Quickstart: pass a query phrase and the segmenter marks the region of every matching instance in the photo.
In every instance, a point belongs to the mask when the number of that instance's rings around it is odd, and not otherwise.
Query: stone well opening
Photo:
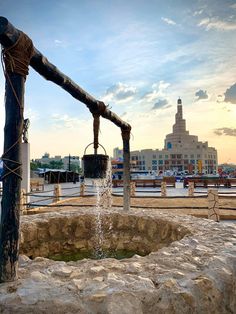
[[[143,256],[147,255],[169,245],[174,241],[182,239],[185,235],[191,233],[186,227],[166,219],[153,219],[153,217],[129,213],[109,212],[104,211],[99,213],[94,210],[89,210],[81,212],[75,211],[55,213],[49,213],[26,217],[21,229],[21,254],[24,254],[33,259],[38,256],[50,258],[56,260],[73,261],[85,258],[99,259],[112,257],[119,259],[131,257],[136,254]]]

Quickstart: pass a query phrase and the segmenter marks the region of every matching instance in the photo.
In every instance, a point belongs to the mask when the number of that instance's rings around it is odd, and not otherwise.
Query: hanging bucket
[[[103,146],[100,144],[98,145],[100,146],[104,149],[105,153],[105,155],[101,154],[90,154],[86,155],[86,150],[89,146],[93,144],[94,143],[90,143],[85,149],[84,155],[82,159],[83,161],[84,177],[87,178],[94,178],[92,179],[101,178],[105,178],[108,165],[109,156],[107,155],[105,150]]]

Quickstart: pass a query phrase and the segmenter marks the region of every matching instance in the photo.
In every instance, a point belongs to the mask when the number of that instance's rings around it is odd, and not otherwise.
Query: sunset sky
[[[109,108],[132,126],[131,150],[150,148],[155,149],[163,149],[165,135],[171,132],[177,108],[176,102],[179,96],[182,100],[184,117],[190,134],[197,135],[200,141],[208,141],[209,145],[217,148],[219,162],[236,163],[236,0],[164,0],[50,0],[23,0],[19,1],[0,0],[0,15],[5,17],[16,27],[30,36],[36,48],[40,51],[57,67],[97,99],[103,100]],[[86,106],[74,99],[60,87],[44,79],[31,68],[26,82],[25,101],[25,118],[29,118],[31,122],[29,136],[31,147],[31,158],[40,158],[46,151],[52,155],[82,155],[86,146],[93,141],[92,124],[92,117]],[[122,147],[120,129],[104,118],[101,122],[100,142],[111,155],[114,147]],[[0,142],[1,150],[3,146],[4,111],[4,78],[1,70],[0,77]]]

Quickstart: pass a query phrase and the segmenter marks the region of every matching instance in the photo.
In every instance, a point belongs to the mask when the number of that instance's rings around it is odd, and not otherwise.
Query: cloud
[[[208,18],[202,19],[198,25],[198,26],[203,27],[208,31],[208,30],[213,29],[225,31],[232,30],[236,30],[236,23],[234,22],[219,20],[218,18],[212,17],[214,18]]]
[[[163,81],[159,81],[161,82],[155,83],[152,86],[152,91],[146,93],[141,99],[142,102],[152,103],[158,101],[159,98],[165,96],[165,90],[168,88],[170,84]]]
[[[54,39],[54,43],[56,47],[65,48],[67,48],[69,46],[69,42],[66,40],[64,40]],[[77,47],[77,52],[79,50]]]
[[[162,17],[161,20],[170,25],[176,25],[176,22],[171,19]]]
[[[81,120],[77,119],[79,118],[69,117],[66,113],[65,115],[53,114],[51,117],[53,121],[53,127],[54,127],[58,129],[66,128],[67,129],[77,128],[77,127],[81,126]]]
[[[39,113],[35,110],[31,109],[33,108],[30,108],[26,109],[24,113],[24,117],[25,119],[27,118],[31,121],[29,122],[34,122],[39,119]]]
[[[215,134],[219,136],[225,135],[228,136],[235,136],[236,138],[236,128],[232,128],[225,127],[221,128],[218,128],[214,130],[214,134]]]
[[[137,91],[136,87],[131,86],[118,82],[120,83],[115,84],[108,88],[105,94],[102,98],[103,101],[106,102],[112,101],[121,102],[129,101],[134,97],[137,92]]]
[[[224,101],[227,102],[234,104],[236,104],[236,83],[234,84],[226,90],[225,95],[224,93],[225,97]]]
[[[196,101],[198,101],[202,99],[208,99],[208,95],[206,89],[205,91],[203,90],[198,90],[195,94],[196,98],[197,97]]]
[[[202,9],[195,11],[193,14],[193,16],[201,15],[203,13],[203,9]]]
[[[233,4],[229,6],[232,7],[230,8],[236,9],[236,3]]]
[[[59,45],[63,43],[61,40],[55,39],[54,42],[56,45]]]
[[[157,109],[166,108],[170,107],[170,105],[168,105],[168,100],[166,99],[159,99],[154,105],[152,109],[153,110]]]

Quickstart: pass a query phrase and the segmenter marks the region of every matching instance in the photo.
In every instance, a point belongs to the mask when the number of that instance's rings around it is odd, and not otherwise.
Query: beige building
[[[186,128],[186,122],[183,118],[182,107],[182,103],[181,99],[178,99],[177,106],[177,112],[175,116],[175,122],[172,133],[166,135],[164,145],[164,149],[160,150],[146,149],[138,151],[131,151],[131,161],[136,161],[136,169],[159,173],[160,172],[172,172],[212,174],[217,173],[218,164],[217,157],[217,149],[208,146],[208,142],[202,142],[198,140],[198,136],[190,135]]]

